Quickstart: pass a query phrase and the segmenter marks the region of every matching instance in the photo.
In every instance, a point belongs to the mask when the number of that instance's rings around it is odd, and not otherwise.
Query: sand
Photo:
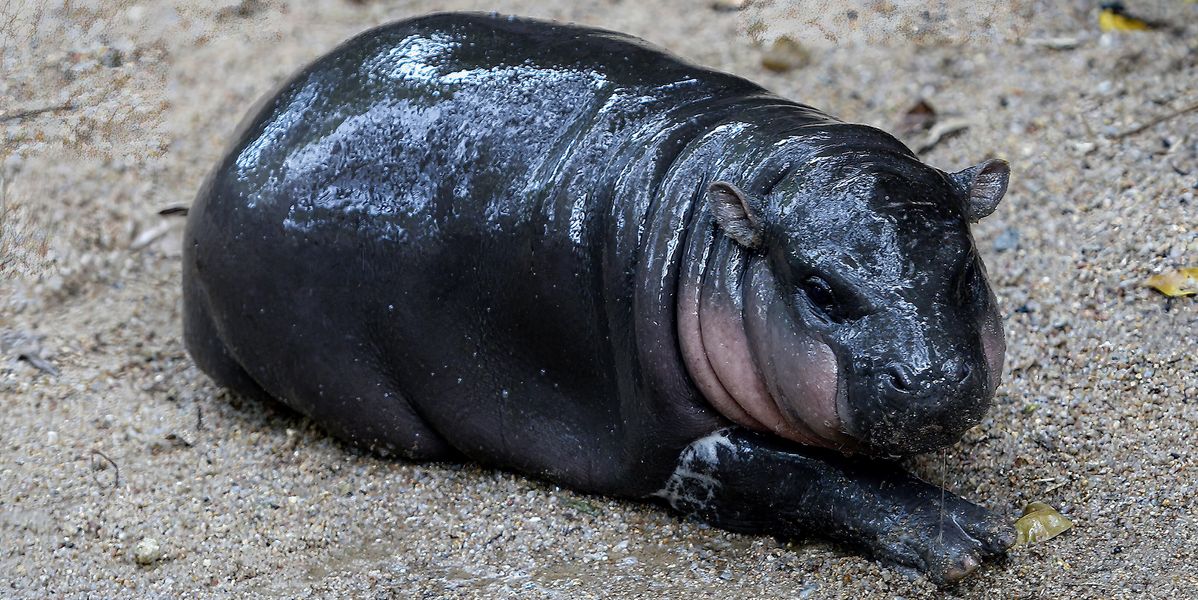
[[[44,2],[0,1],[0,448],[0,597],[407,597],[1159,598],[1198,597],[1198,442],[1198,300],[1167,299],[1142,285],[1151,274],[1198,263],[1198,111],[1142,125],[1198,102],[1198,5],[1176,1],[1135,4],[1136,10],[1173,24],[1179,31],[1100,33],[1093,2],[1017,3],[994,19],[995,35],[970,35],[981,23],[934,22],[923,33],[820,40],[775,5],[726,11],[701,2],[350,2]],[[1002,307],[1009,347],[1005,380],[986,421],[946,452],[910,461],[923,476],[1014,518],[1028,501],[1046,501],[1077,524],[1059,538],[1021,549],[947,591],[827,543],[732,534],[680,519],[657,506],[586,496],[513,474],[458,465],[412,464],[369,456],[333,440],[304,418],[221,391],[191,363],[180,342],[180,216],[159,216],[160,209],[187,205],[247,108],[295,69],[357,32],[390,20],[444,8],[490,9],[604,26],[641,36],[694,61],[737,73],[845,119],[897,130],[909,106],[925,97],[945,120],[969,124],[923,154],[929,163],[953,171],[994,155],[1010,159],[1014,173],[1006,202],[974,230]],[[790,27],[809,50],[809,64],[781,74],[765,69],[750,30],[766,43]]]

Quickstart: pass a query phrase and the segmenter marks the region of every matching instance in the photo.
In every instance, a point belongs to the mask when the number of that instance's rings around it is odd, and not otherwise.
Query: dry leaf
[[[811,60],[810,53],[795,40],[787,36],[780,36],[765,53],[761,60],[762,67],[775,72],[783,72],[806,66]]]
[[[901,135],[907,136],[930,129],[937,122],[937,111],[924,99],[920,99],[906,110],[899,124],[898,129]]]
[[[1178,297],[1198,294],[1198,267],[1188,267],[1152,276],[1144,283],[1169,297]]]
[[[1056,510],[1047,504],[1039,502],[1031,502],[1025,508],[1022,516],[1014,522],[1017,533],[1017,545],[1028,545],[1045,541],[1054,537],[1072,528],[1073,524]]]

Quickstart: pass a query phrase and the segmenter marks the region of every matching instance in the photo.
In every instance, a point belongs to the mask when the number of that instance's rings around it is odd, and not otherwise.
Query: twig
[[[8,114],[0,115],[0,122],[22,119],[46,113],[67,111],[74,110],[78,107],[69,102],[61,105],[23,110]]]
[[[1175,118],[1190,112],[1198,111],[1198,102],[1182,108],[1152,119],[1141,125],[1125,131],[1110,136],[1110,139],[1120,139],[1140,133],[1158,124]]]
[[[40,356],[40,354],[32,352],[24,352],[17,356],[18,360],[24,360],[39,370],[44,372],[53,377],[57,377],[59,373],[58,369],[51,363]]]
[[[115,474],[113,485],[114,488],[119,487],[120,474],[118,465],[108,456],[98,449],[93,448],[91,452],[94,456],[98,455],[108,462],[114,468]],[[93,473],[93,477],[98,484],[100,483],[99,479]]]
[[[1081,39],[1077,37],[1053,37],[1049,38],[1029,38],[1024,42],[1029,45],[1054,50],[1072,50],[1078,47],[1081,43]]]
[[[969,128],[970,124],[967,120],[961,119],[947,119],[937,123],[931,127],[922,139],[916,142],[913,149],[916,154],[922,154],[931,150],[944,140],[959,134]]]
[[[171,223],[167,222],[163,222],[156,226],[139,234],[129,245],[130,251],[139,251],[149,246],[167,233],[172,227]]]

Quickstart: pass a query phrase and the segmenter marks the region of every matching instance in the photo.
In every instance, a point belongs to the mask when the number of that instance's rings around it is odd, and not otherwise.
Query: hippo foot
[[[961,580],[984,562],[1003,555],[1015,543],[1015,532],[1010,523],[993,512],[911,477],[908,485],[886,490],[893,502],[894,512],[881,518],[865,519],[855,525],[872,525],[877,535],[871,540],[863,540],[873,555],[884,561],[916,569],[938,584],[950,584]]]
[[[959,581],[988,560],[1001,555],[1015,542],[1014,528],[998,515],[906,473],[896,463],[845,458],[833,452],[786,443],[775,438],[737,429],[722,430],[693,443],[681,454],[676,471],[658,495],[679,510],[726,529],[791,537],[814,534],[856,547],[884,561],[919,571],[941,586]]]

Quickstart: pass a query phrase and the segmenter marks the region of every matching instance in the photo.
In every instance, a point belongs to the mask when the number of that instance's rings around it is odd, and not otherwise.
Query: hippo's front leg
[[[676,509],[726,529],[790,537],[813,533],[865,549],[881,559],[920,570],[939,584],[957,581],[976,568],[982,560],[1002,554],[1015,542],[1013,527],[991,512],[910,475],[893,463],[849,459],[828,451],[799,446],[741,429],[726,429],[691,443],[680,456],[678,467],[663,490],[657,493]]]

